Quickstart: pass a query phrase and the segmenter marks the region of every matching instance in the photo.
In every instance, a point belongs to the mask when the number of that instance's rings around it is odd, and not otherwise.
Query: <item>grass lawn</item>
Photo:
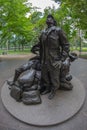
[[[30,52],[30,50],[28,49],[25,50],[21,51],[23,50],[18,51],[20,50],[13,51],[15,50],[7,50],[9,51],[5,50],[0,50],[0,55],[3,54],[3,55],[8,54],[12,54],[13,55],[18,54],[22,55],[20,54],[29,54]]]
[[[28,49],[30,48],[24,50],[22,51],[23,50],[18,51],[20,50],[13,51],[15,50],[7,50],[9,51],[5,50],[0,50],[0,55],[3,55],[1,54],[6,55],[7,54],[14,55],[18,55],[16,54],[21,55],[26,55],[30,53],[31,51]],[[81,58],[87,59],[87,54],[83,54],[79,55],[80,59]],[[81,52],[87,52],[87,48],[83,48],[82,50],[84,50]],[[77,51],[78,51],[78,50],[77,49]],[[4,53],[5,54],[3,54],[3,53]]]
[[[87,59],[87,54],[83,54],[85,55],[79,55],[79,58]]]
[[[80,49],[81,48],[77,47],[78,48],[74,47],[69,49],[72,51],[77,50],[75,51],[80,51]],[[82,47],[82,52],[87,52],[87,47]]]
[[[79,58],[87,59],[87,54],[82,54],[78,56],[80,57]]]

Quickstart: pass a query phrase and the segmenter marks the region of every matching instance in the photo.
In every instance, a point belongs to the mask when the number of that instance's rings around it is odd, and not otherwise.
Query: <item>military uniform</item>
[[[66,57],[68,57],[69,48],[69,44],[64,33],[61,29],[56,27],[57,26],[52,26],[52,27],[45,29],[47,30],[42,31],[42,33],[40,37],[40,54],[41,64],[42,70],[41,75],[42,77],[41,84],[47,88],[45,89],[49,89],[49,90],[53,89],[55,90],[59,88],[60,84],[60,68],[59,64],[61,60],[65,60]],[[57,64],[56,66],[54,65]]]

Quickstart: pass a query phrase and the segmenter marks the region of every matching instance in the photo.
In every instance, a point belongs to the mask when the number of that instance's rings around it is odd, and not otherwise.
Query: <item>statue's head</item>
[[[46,23],[49,27],[49,25],[53,25],[56,26],[57,24],[57,23],[54,18],[50,13],[47,17]]]

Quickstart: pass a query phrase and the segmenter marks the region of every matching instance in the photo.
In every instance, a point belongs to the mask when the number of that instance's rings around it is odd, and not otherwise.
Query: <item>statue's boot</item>
[[[73,89],[73,85],[69,82],[61,82],[60,85],[60,89],[63,90],[67,90],[68,91]]]
[[[49,100],[53,99],[56,93],[55,89],[52,89],[48,97],[48,99],[51,99]]]
[[[42,90],[41,95],[44,95],[50,92],[51,91],[49,86],[43,86],[42,88],[43,92]],[[44,89],[43,90],[43,88],[44,88]]]
[[[50,91],[51,90],[47,89],[40,94],[43,95],[44,95],[50,92]]]
[[[67,81],[71,81],[72,79],[72,75],[67,75],[66,78]]]
[[[9,86],[13,86],[14,84],[14,82],[12,81],[8,81],[7,79],[7,83]]]
[[[46,87],[42,85],[40,85],[39,92],[40,90],[40,94],[42,94],[46,89]]]

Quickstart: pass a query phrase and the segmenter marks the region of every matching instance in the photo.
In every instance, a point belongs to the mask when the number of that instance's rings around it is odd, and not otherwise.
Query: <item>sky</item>
[[[49,6],[51,7],[55,6],[55,8],[58,8],[58,4],[51,0],[29,0],[30,4],[31,2],[33,6],[39,7],[41,12],[43,12],[44,9]]]

